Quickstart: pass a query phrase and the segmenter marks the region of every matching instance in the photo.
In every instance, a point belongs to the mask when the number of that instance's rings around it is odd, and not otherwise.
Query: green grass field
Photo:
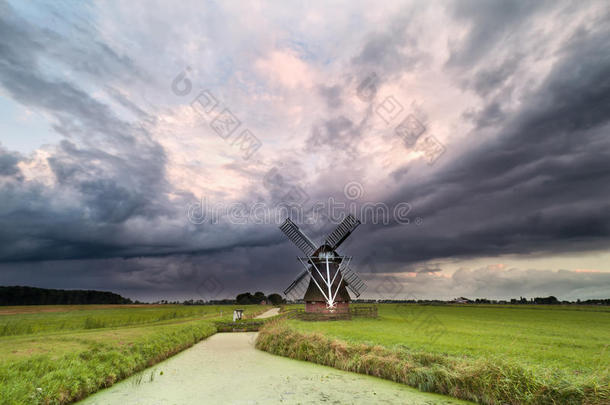
[[[207,317],[218,317],[223,310],[223,316],[230,317],[232,313],[232,308],[224,306],[198,306],[166,305],[88,306],[77,306],[0,307],[0,336],[35,334],[51,332],[90,329],[113,328],[145,324],[170,320]],[[39,312],[30,312],[38,307]]]
[[[559,369],[574,375],[607,375],[610,362],[610,308],[586,307],[521,306],[450,305],[440,306],[405,304],[379,304],[379,319],[354,319],[350,321],[318,322],[290,321],[291,325],[300,331],[321,332],[329,336],[352,342],[380,345],[390,348],[401,346],[411,349],[462,356],[479,357],[496,357],[514,360],[529,367],[542,370]]]
[[[446,394],[487,404],[521,403],[610,404],[609,352],[610,334],[610,307],[565,306],[420,305],[416,304],[384,304],[378,306],[380,316],[376,319],[356,318],[349,321],[302,321],[293,319],[268,325],[260,334],[256,347],[273,353],[403,382],[423,390]]]
[[[0,404],[55,404],[70,403],[158,362],[190,346],[200,340],[216,332],[214,321],[231,319],[233,306],[196,306],[165,305],[161,306],[62,306],[0,307]],[[245,309],[246,316],[252,316],[269,308],[264,306],[239,306]]]
[[[610,330],[610,307],[547,306],[448,306],[379,304],[379,318],[344,321],[312,322],[289,320],[272,327],[260,344],[261,348],[275,353],[405,382],[424,390],[440,392],[485,403],[535,403],[553,400],[557,403],[607,403]],[[70,403],[154,364],[188,347],[215,332],[214,321],[231,319],[233,306],[134,305],[130,306],[50,306],[0,307],[0,404]],[[246,306],[246,315],[251,316],[269,308],[262,306]]]

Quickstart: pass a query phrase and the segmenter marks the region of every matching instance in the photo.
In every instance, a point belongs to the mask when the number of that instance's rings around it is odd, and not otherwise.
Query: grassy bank
[[[155,328],[155,331],[138,338],[120,343],[97,341],[86,342],[87,348],[76,353],[67,353],[60,356],[37,355],[0,364],[0,396],[2,404],[64,404],[76,401],[102,388],[110,386],[115,382],[133,374],[174,354],[215,333],[216,329],[211,323],[203,321],[193,321],[180,325],[171,325]]]
[[[362,343],[370,345],[381,345],[388,348],[401,348],[477,358],[497,357],[511,360],[530,368],[540,375],[556,369],[577,378],[584,376],[607,376],[610,363],[610,307],[521,306],[449,305],[382,304],[378,306],[379,319],[354,319],[350,321],[324,322],[311,322],[291,321],[290,325],[301,332],[319,332],[327,336],[353,343]]]
[[[73,402],[161,361],[216,332],[215,321],[231,319],[232,306],[187,307],[175,306],[145,308],[133,307],[88,309],[80,306],[66,311],[40,307],[40,313],[0,315],[0,324],[15,324],[19,330],[24,330],[15,317],[20,317],[26,325],[38,325],[33,319],[40,320],[40,326],[33,329],[39,332],[8,335],[0,338],[0,404],[65,404]],[[269,308],[261,306],[245,306],[246,315],[251,316]],[[93,329],[88,327],[87,318],[98,320]],[[3,317],[13,317],[8,323]],[[121,326],[103,327],[108,324]]]
[[[384,378],[414,386],[421,390],[440,393],[485,404],[605,404],[610,403],[608,369],[609,313],[598,308],[563,311],[559,308],[463,307],[428,307],[396,305],[379,305],[379,319],[355,319],[350,321],[310,322],[291,320],[267,325],[260,333],[257,347],[275,354]]]

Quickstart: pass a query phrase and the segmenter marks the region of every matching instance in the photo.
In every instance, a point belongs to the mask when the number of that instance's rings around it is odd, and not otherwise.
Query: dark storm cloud
[[[467,120],[473,121],[478,129],[481,129],[486,127],[493,126],[500,124],[502,120],[506,118],[506,113],[502,110],[502,106],[500,102],[496,100],[493,100],[482,109],[478,111],[467,111],[463,113],[463,118]]]
[[[26,279],[30,285],[43,287],[76,289],[91,286],[101,290],[111,290],[133,299],[152,301],[160,299],[180,300],[189,299],[215,299],[232,298],[244,291],[281,292],[298,274],[303,266],[295,260],[296,249],[287,245],[250,249],[235,249],[228,252],[209,255],[176,255],[169,257],[155,257],[120,259],[97,259],[24,263],[17,267],[10,263],[0,264],[0,283],[4,285],[19,285]],[[563,270],[556,271],[510,268],[497,268],[459,269],[449,277],[441,277],[434,266],[414,268],[409,276],[387,274],[382,266],[360,262],[358,268],[368,285],[366,297],[386,299],[399,298],[437,298],[450,299],[459,296],[496,298],[500,299],[554,295],[561,299],[593,298],[606,296],[610,283],[610,274],[601,272],[582,272]],[[285,263],[278,269],[277,261]],[[388,279],[393,287],[387,288]],[[374,271],[362,272],[373,267]],[[387,287],[378,287],[385,282]]]
[[[413,205],[413,216],[423,217],[423,225],[392,226],[365,224],[358,230],[367,237],[350,239],[344,248],[360,253],[357,262],[365,273],[375,272],[366,264],[374,245],[376,262],[389,265],[389,272],[439,272],[439,267],[427,267],[426,261],[444,257],[476,257],[485,255],[576,252],[608,248],[610,233],[610,194],[606,185],[610,183],[610,86],[609,33],[598,23],[589,31],[584,30],[562,49],[558,61],[540,86],[531,90],[518,111],[506,111],[498,98],[490,98],[480,111],[465,113],[465,117],[475,121],[475,128],[466,141],[470,143],[465,153],[438,163],[441,167],[431,176],[416,176],[426,168],[424,162],[410,164],[394,172],[392,187],[396,192],[385,199],[391,208],[402,201]],[[481,96],[486,96],[514,77],[518,64],[516,59],[506,59],[494,66],[476,65],[483,52],[490,52],[503,41],[502,31],[538,12],[538,6],[523,3],[510,6],[484,5],[485,27],[475,27],[462,46],[451,57],[450,63],[457,65],[470,57],[474,75],[469,85]],[[341,162],[341,152],[358,140],[351,135],[355,124],[338,113],[315,126],[307,146],[332,145],[337,151],[337,160]],[[500,26],[500,34],[484,35],[495,20],[501,19],[504,12],[509,14],[507,23]],[[332,179],[324,178],[317,187],[333,196]],[[497,131],[497,136],[483,140],[476,133],[484,128]],[[398,49],[409,44],[399,40],[388,45]],[[466,19],[468,9],[474,16],[476,9],[469,8],[457,11]],[[333,178],[349,178],[333,171]],[[459,75],[455,78],[459,85],[463,76]],[[357,172],[351,172],[352,178],[358,178]]]
[[[418,35],[419,22],[417,18],[418,14],[427,5],[414,3],[406,7],[386,26],[380,27],[368,35],[358,55],[352,58],[352,64],[357,73],[362,72],[367,75],[372,70],[381,75],[380,80],[389,80],[392,75],[406,71],[426,60],[426,51],[419,46]]]
[[[493,140],[489,140],[448,162],[434,177],[411,184],[403,184],[395,197],[396,201],[410,201],[415,209],[415,214],[424,218],[424,225],[416,231],[397,228],[381,230],[376,243],[386,243],[392,246],[392,257],[410,261],[427,260],[437,257],[491,255],[506,253],[559,252],[606,248],[610,237],[610,136],[610,36],[607,28],[581,32],[563,51],[562,58],[554,67],[538,90],[532,93],[520,109],[509,116],[494,121],[499,127],[499,135]],[[406,249],[396,242],[399,232],[408,240]],[[481,117],[478,127],[488,125],[489,115]],[[473,143],[477,142],[477,129],[469,136]],[[492,103],[486,109],[493,112],[497,107]]]
[[[357,165],[354,159],[357,158],[357,145],[367,127],[368,123],[372,116],[372,108],[370,105],[362,116],[355,121],[338,112],[315,122],[312,126],[309,136],[306,140],[302,152],[308,154],[314,153],[318,150],[333,150],[333,160],[331,169],[338,170],[336,178],[339,180],[344,180],[345,176],[337,176],[344,171],[348,171],[352,173],[352,177],[358,170]],[[323,198],[328,198],[327,181],[321,180],[326,177],[324,173],[320,173],[316,194]],[[349,166],[351,170],[344,170]]]
[[[511,38],[510,37],[527,25],[531,18],[541,11],[549,12],[549,6],[552,2],[532,0],[498,1],[465,0],[453,2],[449,7],[457,20],[469,24],[470,28],[465,40],[455,45],[449,60],[449,65],[461,66],[477,64],[479,59],[490,53],[501,50]]]
[[[471,81],[471,84],[474,90],[482,97],[487,97],[492,92],[501,89],[507,79],[513,75],[519,63],[519,57],[512,57],[502,62],[499,66],[493,67],[482,67],[474,76]]]
[[[2,3],[3,14],[0,18],[0,53],[0,82],[13,98],[25,105],[45,111],[55,118],[53,128],[68,139],[61,142],[48,159],[48,163],[57,181],[57,185],[46,187],[34,182],[25,183],[19,188],[8,185],[1,190],[2,208],[0,238],[9,241],[0,248],[1,260],[36,260],[131,255],[132,249],[126,235],[130,230],[125,223],[132,218],[158,218],[175,216],[175,211],[166,200],[165,153],[162,147],[150,139],[149,135],[142,127],[120,120],[108,106],[93,98],[76,84],[47,76],[38,65],[56,49],[69,46],[47,47],[46,41],[68,41],[52,32],[41,31],[15,15],[7,4]],[[84,57],[98,61],[100,67],[122,64],[125,72],[131,67],[127,60],[119,59],[104,45],[101,53]],[[15,156],[2,154],[3,170],[15,172]],[[63,195],[71,195],[73,199],[66,199]]]
[[[213,299],[234,298],[239,292],[248,291],[280,292],[301,272],[302,265],[295,259],[296,249],[284,243],[279,250],[277,246],[240,247],[222,251],[203,254],[192,254],[157,257],[145,257],[73,260],[59,260],[24,263],[0,263],[0,285],[17,285],[28,279],[30,285],[51,288],[83,288],[83,286],[93,286],[97,289],[115,291],[129,297],[142,300],[173,299]],[[285,264],[278,267],[278,262]]]
[[[547,5],[540,2],[456,2],[451,12],[471,29],[463,42],[452,44],[447,69],[456,71],[455,85],[487,98],[480,110],[463,113],[477,128],[467,140],[466,152],[453,154],[450,146],[433,171],[418,160],[395,171],[386,184],[383,199],[391,208],[400,202],[412,203],[414,216],[423,218],[423,225],[390,226],[365,224],[341,248],[342,253],[356,255],[355,268],[364,273],[402,272],[417,276],[405,280],[432,290],[437,297],[467,286],[472,294],[506,296],[519,287],[531,292],[600,295],[594,286],[608,286],[607,276],[519,270],[505,276],[487,271],[461,271],[439,288],[440,266],[429,262],[444,257],[474,257],[512,253],[539,253],[592,250],[607,247],[610,234],[610,142],[608,138],[610,110],[610,37],[602,24],[594,24],[564,46],[543,85],[526,93],[518,110],[506,108],[502,92],[518,70],[520,58],[502,58],[492,63],[480,62],[502,46],[508,34],[523,27]],[[0,284],[23,284],[23,279],[41,287],[110,289],[135,298],[225,298],[245,290],[280,291],[301,269],[296,250],[277,229],[277,224],[231,224],[224,218],[217,224],[190,224],[183,208],[197,199],[184,191],[177,192],[166,178],[167,157],[163,148],[151,138],[144,125],[129,123],[83,88],[88,82],[50,77],[43,68],[45,59],[62,59],[80,74],[111,81],[100,86],[113,100],[139,120],[152,122],[155,117],[133,101],[109,79],[134,80],[145,76],[132,60],[91,36],[91,30],[80,27],[81,38],[74,44],[56,32],[42,30],[17,17],[7,4],[0,2],[0,84],[15,101],[46,111],[64,140],[51,150],[48,163],[57,185],[49,186],[33,181],[18,187],[11,180],[0,185]],[[282,201],[293,186],[304,187],[309,201],[324,200],[331,196],[344,201],[343,186],[348,180],[358,180],[367,161],[355,155],[355,147],[373,112],[371,107],[357,120],[344,112],[346,89],[327,85],[316,88],[329,111],[303,139],[296,139],[298,152],[312,156],[319,147],[334,147],[333,161],[308,186],[300,181],[307,176],[308,162],[290,151],[274,157],[283,177],[283,184],[265,189],[265,169],[256,171],[252,185],[239,198],[247,206],[263,201]],[[426,50],[419,44],[416,6],[366,36],[358,55],[350,60],[349,81],[375,71],[385,81],[427,62]],[[0,150],[0,178],[21,176],[16,164],[21,157]],[[246,177],[253,170],[244,163],[233,163],[223,168]],[[333,226],[325,225],[307,232],[320,242]],[[497,131],[496,137],[478,137],[478,130]]]
[[[13,176],[18,177],[20,173],[20,169],[17,165],[21,159],[18,154],[7,151],[0,146],[0,176]]]

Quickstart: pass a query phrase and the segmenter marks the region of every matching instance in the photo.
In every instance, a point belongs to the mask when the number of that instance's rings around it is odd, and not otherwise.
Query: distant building
[[[460,298],[456,298],[450,302],[453,303],[462,304],[471,303],[472,301],[467,298],[463,297],[458,297]]]

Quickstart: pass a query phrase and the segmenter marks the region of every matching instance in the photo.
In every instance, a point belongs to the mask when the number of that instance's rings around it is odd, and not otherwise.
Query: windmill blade
[[[325,243],[330,246],[334,251],[352,232],[362,223],[351,214],[348,214],[344,219],[330,235],[326,239]]]
[[[366,285],[354,271],[350,267],[346,266],[342,270],[343,277],[347,284],[347,287],[353,292],[356,297],[359,297],[364,290],[366,289]]]
[[[304,270],[290,285],[285,291],[284,289],[284,295],[292,299],[295,297],[303,297],[308,285],[309,277],[306,277],[310,274],[308,270]]]
[[[283,224],[279,228],[305,255],[309,257],[315,252],[316,248],[314,244],[305,234],[301,232],[297,225],[292,222],[288,217]]]

